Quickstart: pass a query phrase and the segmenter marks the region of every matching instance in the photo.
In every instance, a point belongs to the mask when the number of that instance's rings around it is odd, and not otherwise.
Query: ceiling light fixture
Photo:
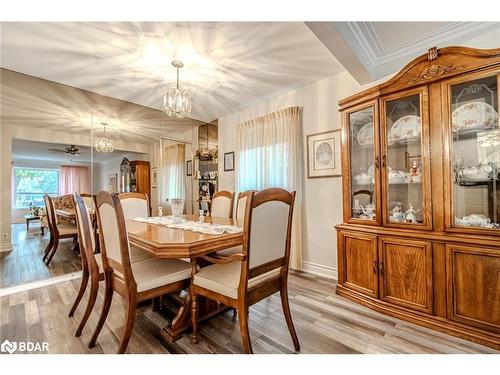
[[[104,132],[103,137],[99,139],[96,143],[95,148],[97,152],[113,152],[114,150],[114,143],[111,139],[106,137],[106,129],[107,123],[101,122],[102,126],[103,124]]]
[[[177,70],[177,83],[176,88],[172,88],[166,91],[163,98],[164,102],[164,110],[166,114],[170,117],[174,117],[181,118],[191,115],[191,97],[189,91],[186,89],[181,89],[179,85],[179,69],[185,65],[181,62],[183,61],[175,60],[171,63]]]

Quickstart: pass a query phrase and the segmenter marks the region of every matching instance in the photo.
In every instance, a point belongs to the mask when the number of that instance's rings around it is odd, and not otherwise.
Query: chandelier
[[[186,89],[181,89],[179,85],[179,69],[185,65],[181,61],[177,60],[173,60],[172,64],[177,70],[177,83],[176,88],[171,88],[167,90],[163,97],[164,105],[164,110],[166,114],[170,117],[174,117],[182,118],[191,115],[191,97],[189,91]]]
[[[111,139],[106,137],[106,129],[107,123],[101,122],[102,126],[103,124],[104,132],[103,137],[97,140],[95,147],[95,148],[97,152],[113,152],[114,150],[114,143]]]

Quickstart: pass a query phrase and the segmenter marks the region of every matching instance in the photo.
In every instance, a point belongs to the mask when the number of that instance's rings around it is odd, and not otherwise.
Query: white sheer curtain
[[[181,198],[185,199],[186,184],[185,169],[186,160],[185,157],[185,144],[175,144],[164,147],[163,152],[163,164],[162,162],[163,169],[162,177],[163,195],[164,199]]]
[[[296,191],[292,232],[290,267],[294,269],[302,269],[302,163],[300,118],[299,107],[291,107],[239,124],[236,129],[237,154],[236,159],[236,184],[238,192],[254,189],[259,190],[271,187],[280,187],[290,191]]]

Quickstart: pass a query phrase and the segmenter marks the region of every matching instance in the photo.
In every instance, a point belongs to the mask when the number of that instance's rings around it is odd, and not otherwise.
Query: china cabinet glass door
[[[461,80],[456,80],[448,85],[449,126],[451,143],[450,162],[450,178],[452,198],[451,203],[451,214],[449,218],[452,227],[471,230],[500,230],[500,177],[499,173],[500,159],[500,132],[498,116],[499,103],[498,92],[499,73],[495,73],[478,75],[475,79]]]
[[[384,225],[395,226],[412,226],[416,228],[430,229],[431,225],[430,194],[430,169],[429,152],[427,87],[410,91],[403,94],[393,95],[382,100],[382,141],[383,145],[382,160],[382,188],[384,200]]]
[[[346,120],[348,124],[349,152],[348,158],[349,162],[350,194],[350,221],[366,224],[376,224],[380,223],[380,205],[378,200],[379,190],[379,159],[378,154],[379,150],[378,125],[377,113],[378,107],[376,102],[372,102],[369,106],[355,108],[348,112]]]

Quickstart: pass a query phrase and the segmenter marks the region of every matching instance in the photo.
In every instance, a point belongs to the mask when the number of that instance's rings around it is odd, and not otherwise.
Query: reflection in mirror
[[[1,68],[1,103],[2,142],[8,156],[0,161],[7,164],[12,173],[2,174],[2,190],[6,198],[2,202],[7,209],[2,211],[2,233],[7,233],[13,249],[9,256],[0,258],[0,288],[28,283],[79,271],[82,267],[79,255],[72,238],[60,239],[57,244],[51,241],[54,231],[50,229],[44,197],[45,193],[49,195],[56,211],[57,225],[73,230],[76,224],[71,216],[72,203],[70,195],[74,192],[91,193],[91,144],[90,97],[88,92],[42,79],[7,70]]]

